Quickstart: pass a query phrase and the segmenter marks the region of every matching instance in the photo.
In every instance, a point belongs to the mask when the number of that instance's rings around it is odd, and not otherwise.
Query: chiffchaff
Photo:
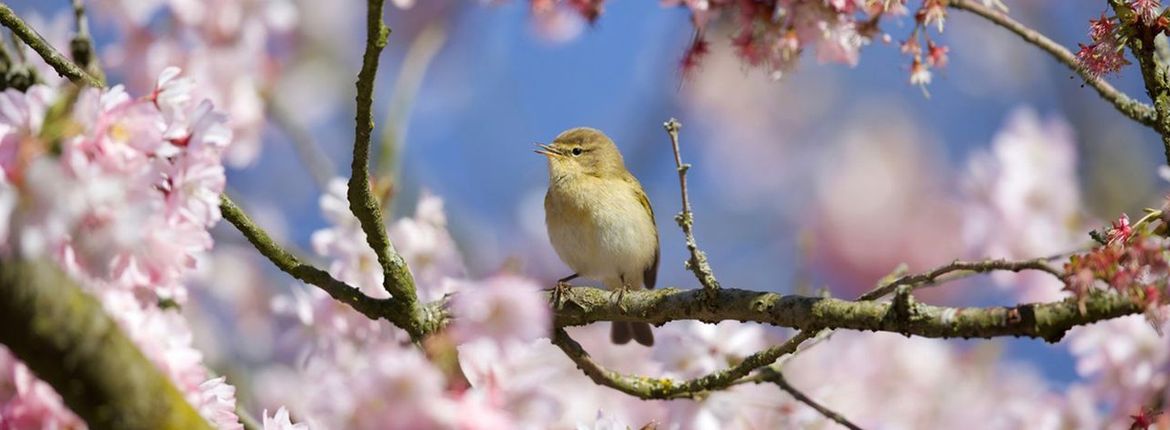
[[[617,293],[619,302],[626,288],[654,288],[659,261],[659,240],[653,213],[648,199],[639,182],[626,168],[621,154],[612,140],[597,129],[580,127],[563,132],[549,145],[541,145],[536,152],[547,156],[549,169],[549,186],[545,199],[546,223],[550,240],[558,255],[575,273],[559,281],[566,282],[579,276],[601,281],[606,288]],[[614,343],[624,344],[633,339],[643,345],[652,346],[653,337],[649,324],[618,321],[612,324],[611,338]]]

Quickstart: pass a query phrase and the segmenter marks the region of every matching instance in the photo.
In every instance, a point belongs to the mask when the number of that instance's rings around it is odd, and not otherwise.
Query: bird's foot
[[[552,305],[558,310],[562,309],[565,301],[568,295],[571,291],[572,286],[566,282],[562,281],[558,281],[555,286],[551,290],[552,293],[550,299]]]
[[[624,296],[629,287],[623,286],[615,290],[610,292],[610,297],[612,301],[614,301],[623,312],[627,311],[627,309],[623,302]]]

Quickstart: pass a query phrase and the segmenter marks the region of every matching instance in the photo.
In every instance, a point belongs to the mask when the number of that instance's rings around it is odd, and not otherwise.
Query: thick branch
[[[398,254],[389,240],[382,217],[381,207],[371,190],[369,170],[369,155],[374,124],[372,108],[373,95],[380,53],[387,43],[390,30],[382,21],[383,0],[368,0],[367,21],[367,37],[362,67],[356,82],[357,93],[356,97],[355,136],[351,176],[348,182],[348,198],[351,211],[358,218],[369,245],[374,250],[384,275],[383,286],[403,308],[407,325],[401,326],[414,336],[421,332],[419,325],[425,316],[416,296],[414,280],[403,258]]]
[[[968,308],[942,307],[918,303],[907,295],[886,303],[788,295],[724,288],[714,294],[701,290],[680,290],[672,288],[626,292],[621,304],[616,303],[605,290],[576,286],[567,294],[564,306],[556,312],[555,325],[559,327],[583,325],[601,321],[645,322],[658,325],[675,320],[696,320],[711,323],[727,320],[748,321],[793,328],[826,328],[892,332],[935,338],[988,338],[1006,336],[1040,338],[1050,342],[1058,342],[1067,330],[1075,326],[1142,312],[1142,306],[1125,296],[1104,292],[1096,293],[1085,299],[1086,313],[1080,314],[1075,297],[1051,303],[1024,304],[1006,307]]]
[[[1013,19],[1003,12],[984,6],[981,2],[973,0],[949,0],[948,5],[952,8],[969,12],[981,17],[1014,33],[1027,42],[1034,45],[1047,53],[1079,75],[1085,83],[1094,88],[1103,99],[1110,103],[1122,114],[1144,125],[1159,129],[1159,120],[1154,108],[1131,98],[1121,91],[1115,88],[1102,78],[1091,74],[1080,65],[1074,54],[1061,45],[1038,32]]]
[[[682,208],[680,213],[674,218],[684,233],[686,245],[690,254],[690,258],[686,263],[687,269],[692,271],[705,290],[711,291],[719,288],[719,284],[711,268],[704,252],[700,250],[693,233],[693,214],[690,207],[687,187],[686,174],[691,166],[683,163],[681,159],[678,135],[681,125],[676,119],[672,118],[664,123],[664,127],[670,137],[679,178]]]
[[[1170,76],[1165,65],[1158,58],[1154,41],[1161,30],[1142,24],[1134,15],[1128,4],[1117,0],[1110,0],[1110,4],[1121,21],[1131,23],[1124,27],[1126,34],[1126,43],[1132,54],[1138,61],[1145,88],[1154,105],[1156,116],[1155,130],[1161,135],[1166,160],[1170,165]]]
[[[0,340],[41,379],[49,383],[64,399],[67,406],[86,421],[91,428],[149,429],[202,429],[210,427],[172,384],[103,311],[101,304],[80,289],[65,275],[50,264],[7,261],[0,264],[0,334]]]
[[[102,81],[92,76],[52,47],[42,36],[29,26],[9,7],[5,3],[0,3],[0,24],[10,29],[15,35],[36,52],[60,75],[79,85],[86,85],[99,88],[104,86]]]

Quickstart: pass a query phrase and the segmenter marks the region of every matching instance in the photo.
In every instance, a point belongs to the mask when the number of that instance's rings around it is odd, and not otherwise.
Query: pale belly
[[[551,242],[558,255],[574,272],[583,277],[605,282],[623,279],[629,287],[640,288],[644,271],[652,264],[657,245],[656,226],[634,192],[600,183],[588,188],[588,192],[600,203],[587,208],[578,201],[573,201],[564,190],[551,189],[546,199],[546,221]]]

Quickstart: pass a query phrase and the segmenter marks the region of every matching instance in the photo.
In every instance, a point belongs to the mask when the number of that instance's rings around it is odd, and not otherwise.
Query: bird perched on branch
[[[579,276],[600,281],[616,295],[619,305],[625,291],[630,288],[654,288],[659,264],[659,239],[651,205],[640,183],[626,168],[621,154],[612,140],[600,131],[592,128],[580,127],[568,130],[557,136],[551,144],[540,144],[537,153],[547,156],[549,171],[549,186],[545,199],[546,223],[550,240],[558,255],[575,273],[558,281],[558,286]],[[650,324],[642,322],[614,321],[610,337],[615,344],[626,344],[632,339],[643,345],[652,346],[653,340]]]

